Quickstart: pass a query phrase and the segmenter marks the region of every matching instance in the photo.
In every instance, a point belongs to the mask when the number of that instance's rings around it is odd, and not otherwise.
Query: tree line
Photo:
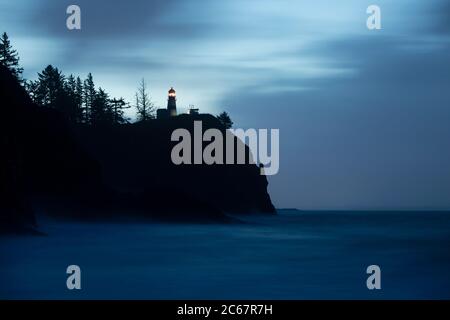
[[[40,106],[51,108],[60,111],[70,122],[95,126],[124,124],[130,121],[124,110],[133,107],[123,98],[112,98],[102,87],[96,88],[91,72],[83,79],[72,74],[66,76],[57,68],[49,65],[39,73],[37,80],[25,80],[22,75],[23,71],[19,64],[19,55],[13,48],[5,31],[0,38],[0,63],[8,68],[20,84],[25,88],[33,102]],[[155,118],[156,108],[150,97],[145,79],[142,79],[137,89],[133,106],[136,110],[136,121],[146,121]],[[223,112],[217,117],[228,129],[233,124],[227,113]]]
[[[102,88],[96,88],[94,82],[92,74],[88,74],[86,79],[82,80],[79,76],[70,75],[66,77],[59,69],[49,65],[42,72],[38,73],[38,79],[33,81],[25,81],[25,87],[33,101],[38,105],[51,108],[58,110],[67,117],[68,120],[75,123],[83,123],[93,125],[122,124],[128,121],[124,114],[124,109],[130,107],[123,98],[110,98],[109,94]]]

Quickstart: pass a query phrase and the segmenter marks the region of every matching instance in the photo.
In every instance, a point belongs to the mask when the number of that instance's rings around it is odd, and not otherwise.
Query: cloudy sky
[[[50,63],[68,73],[84,76],[92,71],[96,83],[114,96],[122,96],[130,100],[140,79],[146,77],[154,103],[165,107],[168,87],[175,86],[178,94],[178,106],[182,111],[192,104],[204,112],[216,113],[227,110],[238,128],[280,128],[280,173],[269,178],[271,195],[276,206],[309,209],[450,209],[450,0],[347,1],[253,0],[140,0],[12,1],[0,0],[0,31],[6,31],[19,52],[26,79],[35,79],[36,73]],[[82,31],[69,31],[66,27],[66,7],[71,4],[80,5],[82,15]],[[381,7],[382,30],[368,30],[366,9],[371,3]]]

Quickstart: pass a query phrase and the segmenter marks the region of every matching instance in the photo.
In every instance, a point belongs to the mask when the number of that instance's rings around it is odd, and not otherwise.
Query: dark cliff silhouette
[[[57,110],[35,105],[14,76],[4,67],[0,65],[0,100],[3,119],[0,128],[1,148],[4,155],[0,160],[1,186],[0,223],[2,228],[30,226],[35,226],[35,219],[32,211],[33,207],[43,208],[45,212],[58,216],[99,219],[116,215],[131,215],[170,220],[226,220],[225,211],[242,212],[275,212],[267,191],[267,179],[259,174],[259,168],[255,165],[174,165],[170,158],[170,151],[175,142],[170,142],[170,134],[174,128],[185,128],[192,132],[193,120],[202,120],[204,129],[213,128],[226,129],[215,117],[209,115],[183,116],[165,120],[154,120],[130,124],[95,126],[71,123]]]
[[[98,165],[93,159],[89,158],[71,137],[63,117],[56,111],[46,108],[41,108],[32,103],[27,93],[8,69],[0,64],[0,108],[2,116],[0,131],[0,137],[2,154],[0,168],[1,172],[0,211],[1,227],[14,229],[23,226],[35,226],[35,221],[31,204],[35,196],[42,195],[52,195],[57,196],[82,191],[87,193],[91,189],[100,190],[101,180],[100,171]]]
[[[171,158],[171,151],[176,142],[171,142],[171,133],[178,128],[187,129],[191,134],[192,140],[194,136],[194,121],[202,121],[203,131],[212,128],[219,128],[224,134],[225,128],[216,117],[209,115],[184,115],[165,119],[152,120],[131,124],[99,128],[87,126],[77,126],[75,130],[78,141],[83,144],[92,156],[100,162],[105,183],[112,188],[129,192],[148,192],[150,197],[156,194],[164,199],[165,203],[161,203],[162,207],[176,203],[182,208],[183,204],[178,195],[184,194],[200,199],[223,211],[242,212],[275,212],[267,191],[267,178],[261,175],[258,165],[252,164],[205,165],[185,164],[177,165],[173,164]],[[235,144],[242,143],[235,137]]]

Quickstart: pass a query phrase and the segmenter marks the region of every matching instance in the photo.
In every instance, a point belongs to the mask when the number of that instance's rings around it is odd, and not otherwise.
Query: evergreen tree
[[[25,87],[34,102],[42,106],[57,109],[70,121],[76,123],[85,123],[95,125],[110,125],[127,123],[128,121],[124,114],[124,109],[130,108],[129,104],[122,98],[116,99],[110,99],[108,95],[104,89],[96,90],[91,72],[84,82],[78,77],[71,74],[66,78],[59,69],[49,65],[40,73],[38,73],[38,80],[25,82]],[[153,110],[148,107],[152,105],[144,86],[143,93],[143,102],[147,112]]]
[[[25,88],[29,95],[31,99],[34,103],[39,103],[37,96],[37,94],[39,86],[39,81],[37,80],[32,80],[28,81],[25,81]]]
[[[65,83],[65,87],[68,93],[72,96],[76,95],[75,94],[76,86],[76,82],[75,78],[71,73],[67,78],[66,82]]]
[[[122,98],[117,99],[115,98],[110,100],[111,105],[112,107],[113,123],[116,124],[122,124],[127,122],[127,119],[125,118],[123,109],[126,109],[131,107],[125,102],[126,101]]]
[[[42,106],[59,110],[70,122],[78,122],[80,117],[80,111],[77,104],[76,97],[76,81],[73,75],[71,75],[66,79],[62,72],[49,64],[41,73],[38,73],[38,80],[35,82],[28,82],[27,87],[34,102]]]
[[[217,119],[224,125],[226,129],[230,129],[232,127],[233,123],[227,112],[223,112],[217,116]]]
[[[8,68],[19,82],[23,83],[22,75],[23,71],[23,68],[19,67],[19,59],[17,51],[12,48],[8,35],[4,32],[0,38],[0,64],[1,64]]]
[[[65,93],[64,89],[64,77],[60,71],[49,64],[41,73],[38,73],[38,84],[35,93],[35,101],[39,104],[43,106],[59,109],[61,105],[62,99]]]
[[[139,121],[145,121],[151,119],[155,117],[154,113],[155,113],[156,109],[148,93],[145,79],[142,79],[139,85],[138,89],[136,93],[136,104],[135,106],[137,110],[137,117]]]
[[[77,89],[77,82],[74,76],[71,74],[67,79],[64,84],[64,102],[65,104],[63,108],[65,110],[67,118],[72,122],[80,122],[82,115],[82,110],[80,104],[78,100]]]
[[[93,74],[89,73],[86,80],[84,81],[83,88],[84,118],[86,123],[91,123],[91,111],[92,105],[96,96],[96,91],[92,75]]]
[[[96,92],[94,99],[93,99],[90,112],[91,124],[95,126],[113,124],[113,116],[112,107],[107,93],[101,88],[99,88],[98,92]]]
[[[83,117],[83,84],[81,79],[79,77],[76,78],[75,91],[75,100],[77,107],[77,122],[83,122],[84,118]]]

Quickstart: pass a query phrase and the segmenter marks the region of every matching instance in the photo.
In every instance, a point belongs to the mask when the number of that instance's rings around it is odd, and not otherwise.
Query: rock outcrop
[[[0,130],[0,142],[3,155],[0,160],[1,183],[0,188],[0,229],[21,228],[36,225],[32,207],[41,206],[49,212],[59,216],[102,219],[117,215],[132,215],[169,220],[226,220],[224,213],[228,211],[245,213],[257,211],[271,213],[275,212],[267,191],[267,179],[259,174],[259,168],[255,165],[174,165],[170,159],[171,149],[175,143],[170,138],[172,131],[177,128],[185,128],[191,132],[194,120],[201,120],[205,129],[216,128],[225,131],[218,120],[211,115],[181,116],[170,119],[106,127],[95,127],[69,124],[58,111],[36,106],[28,95],[6,68],[0,65],[0,108],[2,115]]]

